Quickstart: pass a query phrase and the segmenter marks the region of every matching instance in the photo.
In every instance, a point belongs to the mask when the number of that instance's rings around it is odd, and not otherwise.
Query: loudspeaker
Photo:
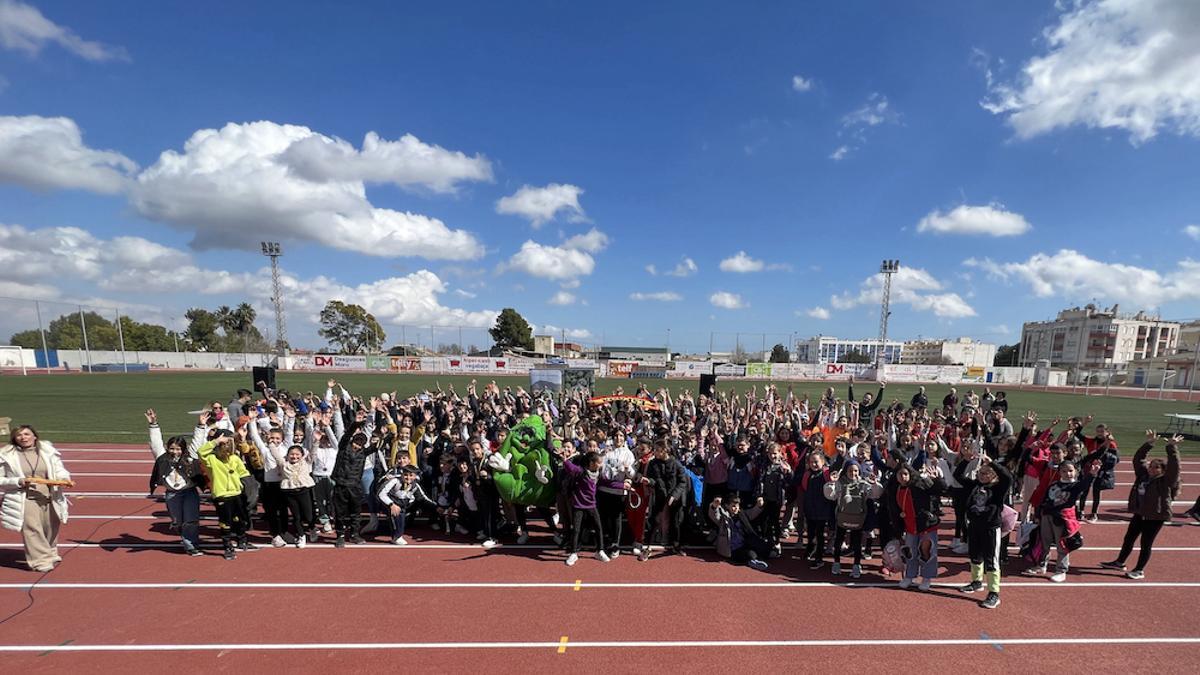
[[[717,376],[714,374],[701,374],[700,377],[699,393],[711,398],[715,396],[715,389],[717,381]]]
[[[252,367],[252,373],[253,379],[252,390],[263,392],[260,383],[264,383],[268,389],[276,390],[276,368],[272,367]]]

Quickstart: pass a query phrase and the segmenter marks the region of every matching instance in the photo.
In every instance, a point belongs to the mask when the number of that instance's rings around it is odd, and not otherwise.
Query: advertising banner
[[[746,373],[746,367],[738,364],[723,363],[714,365],[713,373],[719,376],[730,377],[744,377]]]
[[[404,372],[421,370],[421,358],[417,357],[398,356],[396,357],[390,357],[390,369],[394,371]]]
[[[771,364],[767,363],[748,363],[746,366],[746,376],[750,378],[761,378],[765,379],[771,377]]]

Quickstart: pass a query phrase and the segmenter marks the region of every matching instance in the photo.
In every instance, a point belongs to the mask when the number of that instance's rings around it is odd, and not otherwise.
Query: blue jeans
[[[908,579],[912,579],[919,575],[927,579],[936,578],[938,565],[937,550],[937,528],[935,527],[924,533],[918,534],[904,533],[904,544],[912,551],[912,556],[907,562],[904,577]],[[920,543],[930,541],[930,557],[926,559],[922,558]]]
[[[166,506],[173,523],[179,527],[184,544],[187,548],[198,546],[198,525],[200,498],[197,489],[193,488],[177,491],[170,491],[166,493]]]
[[[406,522],[408,515],[407,511],[401,508],[399,515],[395,515],[391,516],[393,527],[392,538],[398,538],[403,536],[405,532]]]
[[[374,466],[368,463],[364,468],[361,481],[364,497],[364,504],[373,518],[378,511],[378,502],[376,494],[372,489],[375,475],[375,470]]]

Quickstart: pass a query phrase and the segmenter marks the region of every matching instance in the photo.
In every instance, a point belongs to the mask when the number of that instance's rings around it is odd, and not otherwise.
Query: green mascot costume
[[[513,504],[545,507],[555,504],[556,491],[552,478],[550,458],[547,449],[547,435],[544,422],[540,416],[529,416],[512,428],[501,447],[487,459],[488,465],[493,471],[495,485],[502,499]]]

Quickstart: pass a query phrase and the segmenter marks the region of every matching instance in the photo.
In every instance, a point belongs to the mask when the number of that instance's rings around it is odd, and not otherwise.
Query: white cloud
[[[795,74],[792,78],[792,87],[794,91],[801,92],[808,92],[813,86],[813,80]]]
[[[656,266],[653,264],[649,264],[645,266],[646,272],[652,276],[656,276],[658,272]]]
[[[283,153],[282,160],[302,177],[316,182],[361,181],[372,183],[391,183],[403,188],[422,187],[438,193],[454,193],[461,181],[493,181],[491,163],[481,155],[467,156],[464,152],[447,150],[439,146],[424,143],[411,134],[406,134],[396,141],[383,140],[374,132],[367,132],[360,151],[342,139],[315,134],[294,143]]]
[[[128,186],[131,174],[138,168],[134,162],[118,152],[92,149],[83,144],[81,131],[72,119],[64,118],[0,116],[0,182],[13,183],[37,190],[62,189],[82,189],[100,193],[119,193]]]
[[[666,291],[660,292],[651,292],[647,293],[639,292],[634,292],[629,295],[629,299],[635,301],[648,301],[671,302],[682,300],[682,296],[678,293]]]
[[[942,234],[986,235],[995,237],[1014,236],[1023,234],[1030,230],[1032,225],[1020,214],[1006,210],[1002,204],[993,203],[989,205],[975,206],[963,204],[945,213],[938,210],[934,210],[921,219],[917,226],[917,232],[932,232]]]
[[[725,259],[720,262],[719,267],[720,271],[739,273],[749,273],[762,271],[765,267],[765,263],[760,260],[754,259],[749,256],[743,251],[739,251],[736,255]]]
[[[726,272],[741,273],[750,273],[762,271],[788,271],[792,269],[791,265],[783,263],[774,263],[768,264],[761,260],[752,258],[743,251],[739,251],[737,254],[720,262],[719,269]]]
[[[588,329],[570,328],[562,328],[549,324],[541,326],[540,334],[553,336],[557,339],[561,338],[565,331],[565,337],[569,339],[589,339],[593,337],[592,333]]]
[[[865,103],[860,107],[844,116],[842,122],[844,128],[851,129],[876,126],[886,123],[893,123],[898,122],[899,116],[892,107],[887,97],[877,92],[869,95]]]
[[[1164,272],[1124,264],[1099,261],[1071,249],[1063,249],[1054,254],[1036,253],[1025,262],[997,263],[989,259],[967,259],[963,264],[981,269],[1000,279],[1016,279],[1028,283],[1035,296],[1042,297],[1058,297],[1079,301],[1101,298],[1134,304],[1139,309],[1157,307],[1167,302],[1200,299],[1200,262],[1188,259],[1178,262],[1175,270]]]
[[[577,249],[544,245],[528,240],[523,243],[520,250],[509,259],[507,268],[522,271],[532,276],[554,280],[569,280],[589,275],[595,270],[595,260],[589,253]]]
[[[560,211],[566,213],[568,222],[586,222],[587,218],[579,202],[579,197],[585,191],[576,185],[551,183],[543,187],[524,185],[513,194],[502,198],[496,202],[496,212],[501,214],[516,215],[528,219],[533,227],[537,228],[555,218]]]
[[[1134,144],[1149,140],[1162,130],[1200,137],[1200,31],[1200,5],[1193,0],[1099,0],[1066,5],[1057,23],[1043,32],[1047,52],[1027,60],[1017,81],[992,87],[983,107],[993,113],[1005,116],[1019,138],[1025,139],[1068,126],[1125,130]]]
[[[200,248],[255,248],[261,239],[300,240],[376,256],[411,256],[448,260],[477,259],[485,253],[482,245],[467,231],[449,229],[442,221],[423,215],[374,207],[367,199],[363,180],[313,179],[304,177],[284,158],[297,143],[336,142],[303,127],[263,121],[198,131],[185,143],[184,152],[166,151],[155,164],[139,174],[131,202],[143,216],[194,232],[193,246]],[[352,157],[347,173],[366,173],[361,157]],[[428,177],[427,187],[446,185],[444,175]],[[329,170],[332,161],[328,156],[322,166]],[[413,172],[402,179],[412,181]]]
[[[1187,236],[1193,239],[1193,240],[1200,241],[1200,225],[1188,225],[1183,228],[1182,232]]]
[[[829,311],[823,307],[818,306],[810,309],[805,312],[805,315],[811,318],[821,320],[828,320],[831,316]]]
[[[667,275],[681,278],[691,276],[698,272],[698,266],[690,257],[684,257],[682,261],[676,265],[674,269],[664,273]]]
[[[460,288],[459,289],[455,289],[454,293],[460,297],[467,299],[472,299],[478,296],[477,294]]]
[[[714,292],[710,297],[710,303],[714,306],[726,309],[740,309],[750,306],[744,303],[742,297],[738,294],[722,291]]]
[[[564,290],[555,293],[547,302],[552,305],[565,306],[574,304],[577,300],[577,297],[573,294]]]
[[[603,251],[607,246],[609,242],[607,235],[592,227],[587,233],[573,236],[564,241],[562,245],[565,248],[583,251],[594,254]]]
[[[1008,335],[1011,333],[1011,329],[1005,324],[997,324],[986,327],[987,332],[993,335]]]
[[[929,311],[942,318],[956,318],[976,316],[975,310],[956,293],[938,292],[944,290],[943,284],[922,268],[901,267],[893,277],[891,303],[907,304],[916,311]],[[877,306],[882,302],[883,274],[877,273],[862,282],[857,293],[849,292],[832,296],[829,303],[836,309],[844,310],[859,306]]]
[[[38,9],[17,0],[0,0],[0,45],[7,49],[23,52],[30,56],[37,56],[46,45],[53,43],[82,58],[91,61],[128,60],[128,55],[123,48],[110,46],[98,42],[85,40],[68,28],[54,23],[45,17]]]
[[[845,158],[852,152],[862,147],[867,142],[867,130],[885,124],[898,124],[901,117],[894,109],[885,95],[876,92],[869,95],[863,105],[843,116],[838,136],[851,139],[835,149],[828,157],[836,162]]]

